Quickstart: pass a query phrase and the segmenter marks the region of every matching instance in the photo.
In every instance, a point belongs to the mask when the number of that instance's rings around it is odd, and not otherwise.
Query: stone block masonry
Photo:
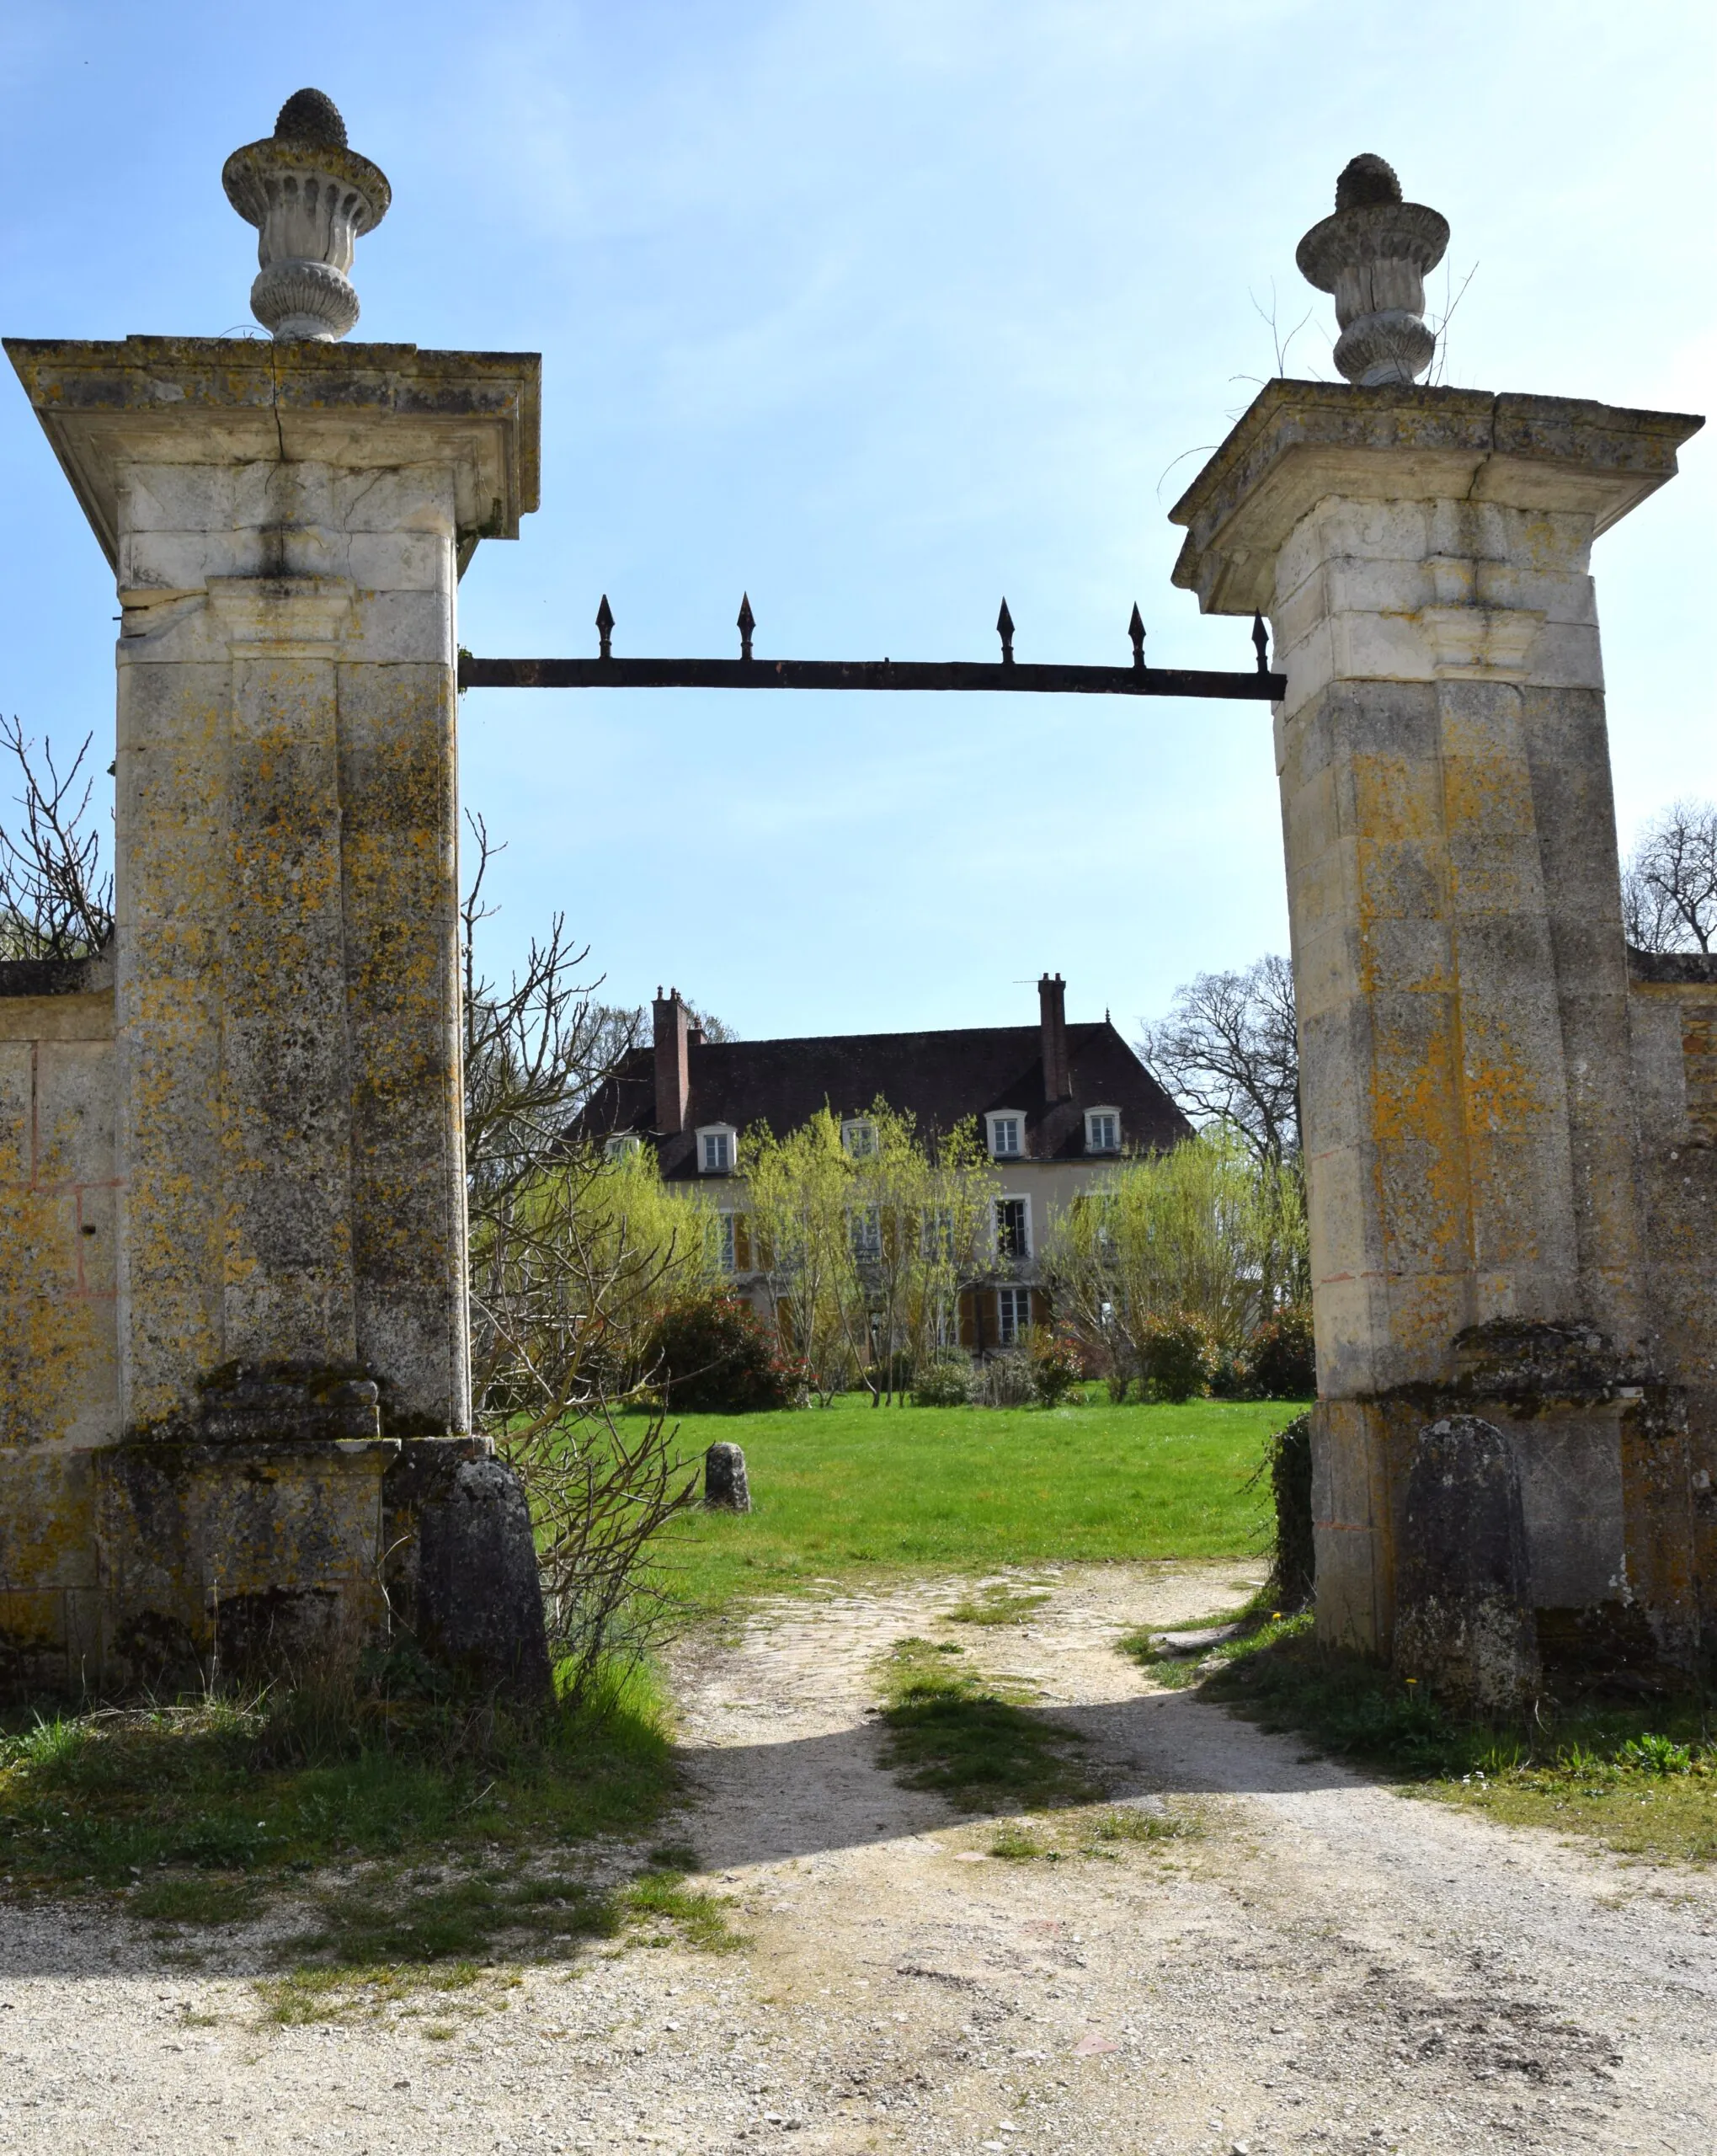
[[[1189,532],[1176,574],[1209,611],[1266,611],[1288,691],[1275,723],[1296,985],[1320,1392],[1314,1427],[1320,1633],[1378,1652],[1391,1645],[1409,1470],[1423,1428],[1447,1414],[1484,1417],[1513,1449],[1543,1652],[1693,1666],[1711,1636],[1713,1576],[1698,1557],[1693,1503],[1711,1467],[1711,1273],[1688,1251],[1671,1295],[1653,1278],[1664,1216],[1650,1160],[1662,1135],[1642,1107],[1655,1083],[1660,1124],[1709,1112],[1693,1056],[1651,1081],[1641,1065],[1642,1014],[1623,935],[1597,622],[1588,559],[1594,538],[1670,478],[1697,419],[1532,397],[1275,381],[1266,387],[1171,514]]]
[[[536,501],[539,361],[532,355],[419,352],[414,347],[131,338],[120,344],[8,342],[8,352],[117,577],[116,936],[102,977],[0,1001],[0,1268],[7,1301],[0,1515],[9,1643],[36,1676],[74,1656],[122,1675],[214,1651],[222,1637],[310,1636],[333,1623],[382,1624],[385,1487],[406,1444],[447,1445],[449,1474],[484,1449],[469,1437],[457,916],[456,579],[479,538],[512,536]]]

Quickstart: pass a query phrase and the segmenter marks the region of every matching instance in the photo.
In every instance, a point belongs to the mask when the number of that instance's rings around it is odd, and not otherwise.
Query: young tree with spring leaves
[[[1120,1385],[1145,1375],[1151,1328],[1170,1320],[1192,1319],[1222,1350],[1238,1357],[1261,1322],[1302,1299],[1307,1287],[1305,1227],[1298,1176],[1258,1159],[1233,1126],[1218,1123],[1172,1150],[1124,1164],[1059,1216],[1048,1239],[1041,1262],[1058,1313],[1090,1347],[1106,1354]]]
[[[754,1238],[769,1276],[788,1346],[805,1358],[825,1405],[845,1375],[856,1374],[878,1403],[894,1398],[902,1366],[930,1357],[953,1315],[960,1283],[977,1268],[989,1232],[994,1179],[973,1129],[920,1135],[913,1119],[879,1101],[846,1128],[826,1108],[780,1139],[764,1129],[749,1134],[740,1156],[749,1193]]]

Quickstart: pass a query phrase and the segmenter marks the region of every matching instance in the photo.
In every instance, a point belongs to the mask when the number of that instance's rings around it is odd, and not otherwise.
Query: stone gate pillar
[[[339,1371],[377,1384],[388,1429],[456,1433],[468,1428],[457,942],[455,597],[457,571],[479,536],[510,536],[535,499],[536,359],[304,342],[280,345],[133,337],[117,345],[10,340],[7,348],[116,573],[120,613],[116,785],[118,1139],[125,1168],[120,1228],[118,1336],[121,1433],[135,1438],[200,1420],[212,1375],[230,1365]]]
[[[339,115],[318,93],[299,93],[274,136],[228,160],[227,193],[263,235],[253,303],[275,340],[129,338],[119,344],[8,339],[7,351],[115,574],[119,606],[113,1045],[106,1080],[116,1211],[110,1405],[74,1422],[61,1397],[88,1398],[44,1352],[8,1373],[19,1452],[0,1461],[0,1644],[46,1669],[57,1645],[122,1671],[221,1646],[221,1625],[276,1633],[410,1614],[421,1503],[468,1468],[461,1503],[518,1508],[470,1438],[457,884],[456,584],[479,538],[513,537],[537,499],[538,357],[338,343],[359,311],[347,277],[355,240],[388,205],[383,175],[347,148]]]
[[[1658,1647],[1684,1659],[1692,1620],[1684,1451],[1645,1307],[1629,1005],[1597,622],[1588,561],[1593,540],[1669,478],[1698,419],[1555,398],[1415,387],[1430,356],[1418,278],[1447,237],[1440,218],[1377,188],[1307,237],[1301,265],[1337,293],[1346,384],[1271,382],[1170,514],[1189,533],[1175,575],[1208,611],[1267,614],[1288,691],[1274,718],[1298,1017],[1320,1398],[1314,1425],[1320,1635],[1376,1651],[1392,1636],[1396,1537],[1413,1442],[1424,1425],[1456,1409],[1485,1415],[1510,1433],[1520,1469],[1536,1600],[1544,1612],[1650,1622]]]

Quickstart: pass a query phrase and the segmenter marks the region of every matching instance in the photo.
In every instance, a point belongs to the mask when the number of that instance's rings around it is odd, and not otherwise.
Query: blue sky
[[[1158,664],[1248,665],[1246,623],[1203,618],[1168,579],[1179,540],[1164,513],[1275,362],[1268,315],[1291,330],[1288,371],[1330,376],[1330,303],[1300,284],[1293,253],[1354,152],[1377,150],[1453,224],[1450,382],[1699,412],[1712,401],[1714,12],[1707,6],[1444,3],[1429,12],[1330,0],[643,0],[277,9],[59,3],[9,9],[0,54],[0,328],[28,335],[218,334],[246,323],[253,243],[221,194],[220,165],[302,83],[328,89],[395,188],[393,211],[358,252],[362,336],[544,354],[543,505],[516,544],[484,546],[462,586],[461,640],[491,655],[594,652],[596,601],[607,590],[627,653],[725,654],[743,588],[757,611],[759,654],[988,658],[1005,592],[1023,659],[1122,661],[1135,598]],[[462,788],[504,837],[494,959],[563,908],[623,1001],[669,979],[749,1035],[1026,1021],[1040,970],[1067,975],[1070,1017],[1154,1015],[1190,974],[1286,947],[1279,832],[1267,707],[1020,699],[484,692],[463,699]],[[1682,477],[1600,545],[1597,558],[1623,833],[1676,792],[1717,796],[1713,611],[1716,441],[1684,451]],[[2,705],[57,739],[110,738],[112,592],[104,564],[8,371],[0,397]]]

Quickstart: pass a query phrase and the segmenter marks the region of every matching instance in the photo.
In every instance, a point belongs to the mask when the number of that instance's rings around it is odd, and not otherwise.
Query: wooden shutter
[[[752,1270],[751,1241],[748,1215],[737,1213],[734,1217],[734,1237],[735,1271],[744,1273]]]
[[[975,1303],[976,1296],[974,1289],[963,1289],[959,1291],[957,1299],[957,1340],[961,1348],[973,1351],[978,1346]]]

